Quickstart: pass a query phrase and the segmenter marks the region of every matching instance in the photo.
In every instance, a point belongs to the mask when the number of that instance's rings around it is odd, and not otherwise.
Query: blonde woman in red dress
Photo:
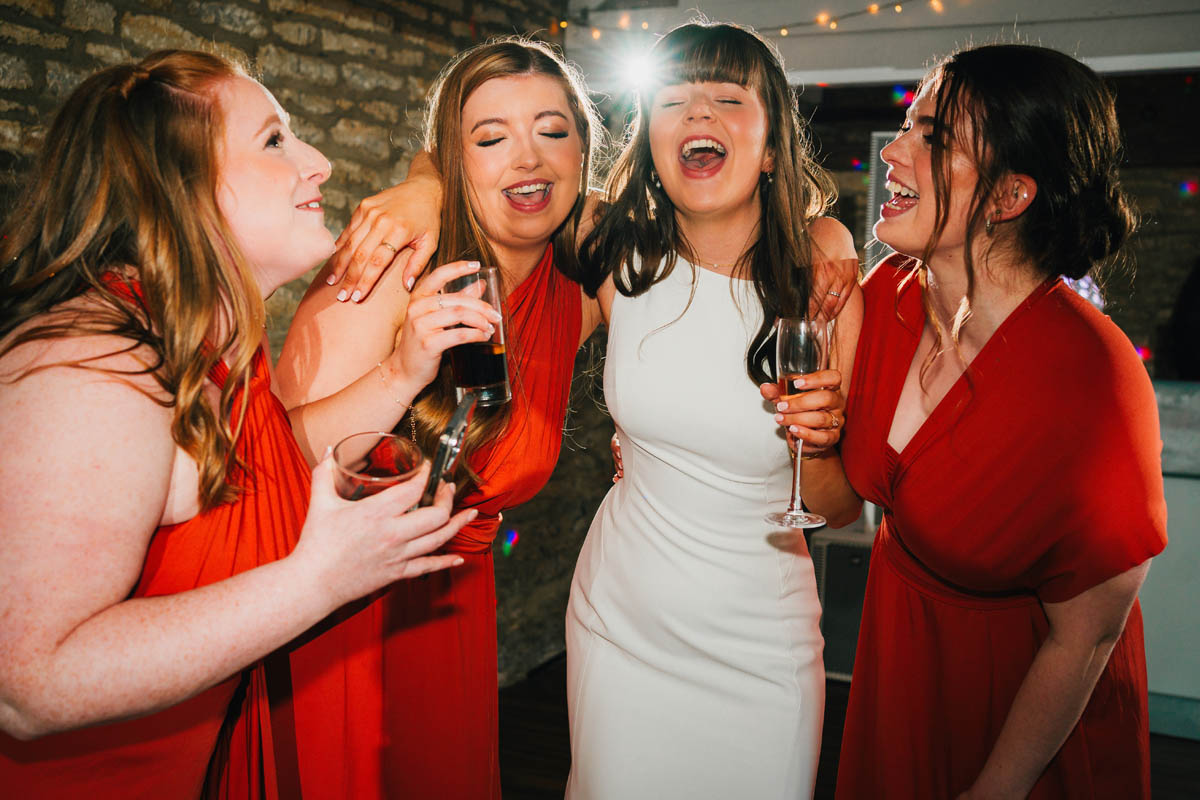
[[[441,178],[434,197],[443,196],[434,268],[413,285],[399,269],[390,269],[366,295],[325,285],[333,264],[314,282],[297,313],[279,364],[286,404],[336,408],[347,418],[361,413],[354,400],[337,392],[355,380],[385,381],[395,401],[390,422],[431,452],[457,400],[446,366],[437,367],[443,343],[458,335],[462,308],[480,302],[468,293],[438,294],[449,278],[472,273],[481,263],[500,267],[512,400],[505,405],[475,411],[459,473],[456,507],[476,509],[480,517],[460,531],[447,548],[467,561],[453,575],[402,584],[331,631],[355,643],[356,683],[347,687],[327,668],[331,662],[317,643],[292,655],[292,674],[301,775],[306,797],[372,796],[482,800],[499,797],[496,605],[491,548],[502,510],[527,501],[546,483],[558,458],[576,350],[599,322],[598,307],[565,274],[575,262],[575,240],[598,127],[581,83],[548,46],[524,39],[485,44],[462,54],[444,70],[431,96],[425,145]],[[344,772],[306,755],[322,752],[330,726],[324,699],[346,693],[354,700],[346,723],[362,737],[356,761]],[[409,241],[396,232],[394,240],[379,235],[363,246],[387,260]],[[408,356],[382,369],[376,363],[394,349]]]

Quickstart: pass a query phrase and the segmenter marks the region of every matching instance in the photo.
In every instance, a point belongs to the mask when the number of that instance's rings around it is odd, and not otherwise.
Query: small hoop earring
[[[985,232],[989,237],[993,234],[995,225],[993,220],[990,216],[985,219]]]

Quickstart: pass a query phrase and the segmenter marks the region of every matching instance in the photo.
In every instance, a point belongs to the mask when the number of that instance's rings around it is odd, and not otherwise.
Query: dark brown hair
[[[770,381],[772,331],[776,317],[805,315],[811,288],[812,245],[807,231],[810,221],[828,211],[836,195],[832,179],[814,162],[806,127],[798,113],[796,101],[776,51],[753,31],[733,24],[694,22],[676,28],[658,41],[651,52],[655,82],[639,93],[636,110],[621,153],[607,182],[605,212],[582,245],[580,282],[592,296],[611,273],[617,290],[627,296],[638,296],[673,272],[679,252],[690,254],[690,246],[679,229],[671,200],[656,182],[648,132],[652,97],[662,86],[685,83],[716,82],[735,83],[757,92],[765,110],[768,128],[766,147],[775,159],[773,175],[761,174],[757,193],[761,207],[759,234],[735,269],[751,278],[764,318],[747,351],[747,372],[755,384]]]
[[[955,148],[972,158],[978,177],[969,208],[964,254],[968,281],[967,294],[956,315],[950,337],[956,342],[969,314],[976,276],[972,244],[984,232],[989,202],[1007,175],[1028,174],[1038,185],[1033,200],[1023,213],[998,227],[987,250],[1001,242],[1012,247],[1043,277],[1060,275],[1077,280],[1116,255],[1136,227],[1136,213],[1120,185],[1118,172],[1123,153],[1113,94],[1095,72],[1070,56],[1048,48],[1016,44],[993,44],[963,50],[946,58],[927,75],[921,85],[934,87],[935,107],[931,153],[936,212],[934,232],[921,257],[922,265],[931,256],[948,221],[951,160]],[[938,326],[936,314],[928,317]],[[923,276],[923,266],[914,273]]]

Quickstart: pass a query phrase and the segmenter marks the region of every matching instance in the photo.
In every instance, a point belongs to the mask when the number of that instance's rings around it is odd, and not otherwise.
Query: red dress
[[[103,800],[107,798],[196,798],[201,796],[276,797],[274,756],[264,670],[260,664],[178,705],[146,717],[82,729],[24,742],[0,734],[0,790],[5,797]],[[233,478],[244,490],[236,501],[215,507],[185,522],[157,529],[150,542],[143,571],[132,597],[165,596],[210,584],[287,555],[297,540],[307,508],[310,471],[294,439],[285,410],[271,391],[267,360],[261,349],[255,356],[244,430],[235,447],[250,471]],[[209,375],[218,386],[223,385],[229,370],[220,362]],[[230,725],[221,729],[232,704],[241,704],[242,687],[245,691],[244,705],[234,705]],[[234,402],[235,413],[243,397],[239,392]]]
[[[865,282],[866,312],[854,368],[842,453],[848,478],[859,494],[882,507],[885,514],[874,544],[841,753],[837,789],[838,798],[952,798],[972,785],[996,741],[1012,701],[1049,629],[1040,602],[1064,601],[1147,560],[1165,547],[1166,526],[1156,402],[1148,376],[1129,341],[1115,325],[1058,280],[1045,281],[1005,320],[960,379],[900,454],[887,445],[891,421],[924,324],[920,287],[915,280],[898,289],[907,272],[895,256],[877,267]],[[1137,603],[1080,720],[1035,786],[1030,798],[1128,798],[1150,797],[1146,670],[1140,608]]]
[[[440,800],[486,800],[499,797],[496,601],[491,546],[500,525],[500,511],[530,500],[549,478],[558,457],[582,318],[579,287],[554,268],[549,247],[539,265],[506,299],[509,370],[513,393],[510,423],[500,439],[473,454],[470,464],[482,480],[478,488],[464,498],[460,506],[478,508],[481,514],[452,540],[447,549],[465,556],[465,565],[392,585],[382,599],[353,614],[316,641],[293,652],[291,660],[297,748],[305,800],[341,798],[436,798]],[[329,708],[344,709],[344,714],[329,714]]]

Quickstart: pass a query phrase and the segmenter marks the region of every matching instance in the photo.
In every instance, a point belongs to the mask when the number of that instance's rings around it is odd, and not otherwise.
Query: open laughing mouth
[[[553,183],[541,180],[532,180],[510,186],[501,190],[511,206],[518,210],[526,212],[534,212],[542,210],[548,205],[552,191]]]
[[[888,179],[885,184],[885,188],[893,195],[882,205],[881,214],[885,217],[890,217],[903,213],[916,206],[919,201],[919,194],[914,190],[894,180]]]
[[[715,173],[722,167],[727,154],[725,146],[717,140],[710,137],[695,136],[687,139],[683,142],[680,149],[679,160],[685,175],[692,177],[706,177]]]

